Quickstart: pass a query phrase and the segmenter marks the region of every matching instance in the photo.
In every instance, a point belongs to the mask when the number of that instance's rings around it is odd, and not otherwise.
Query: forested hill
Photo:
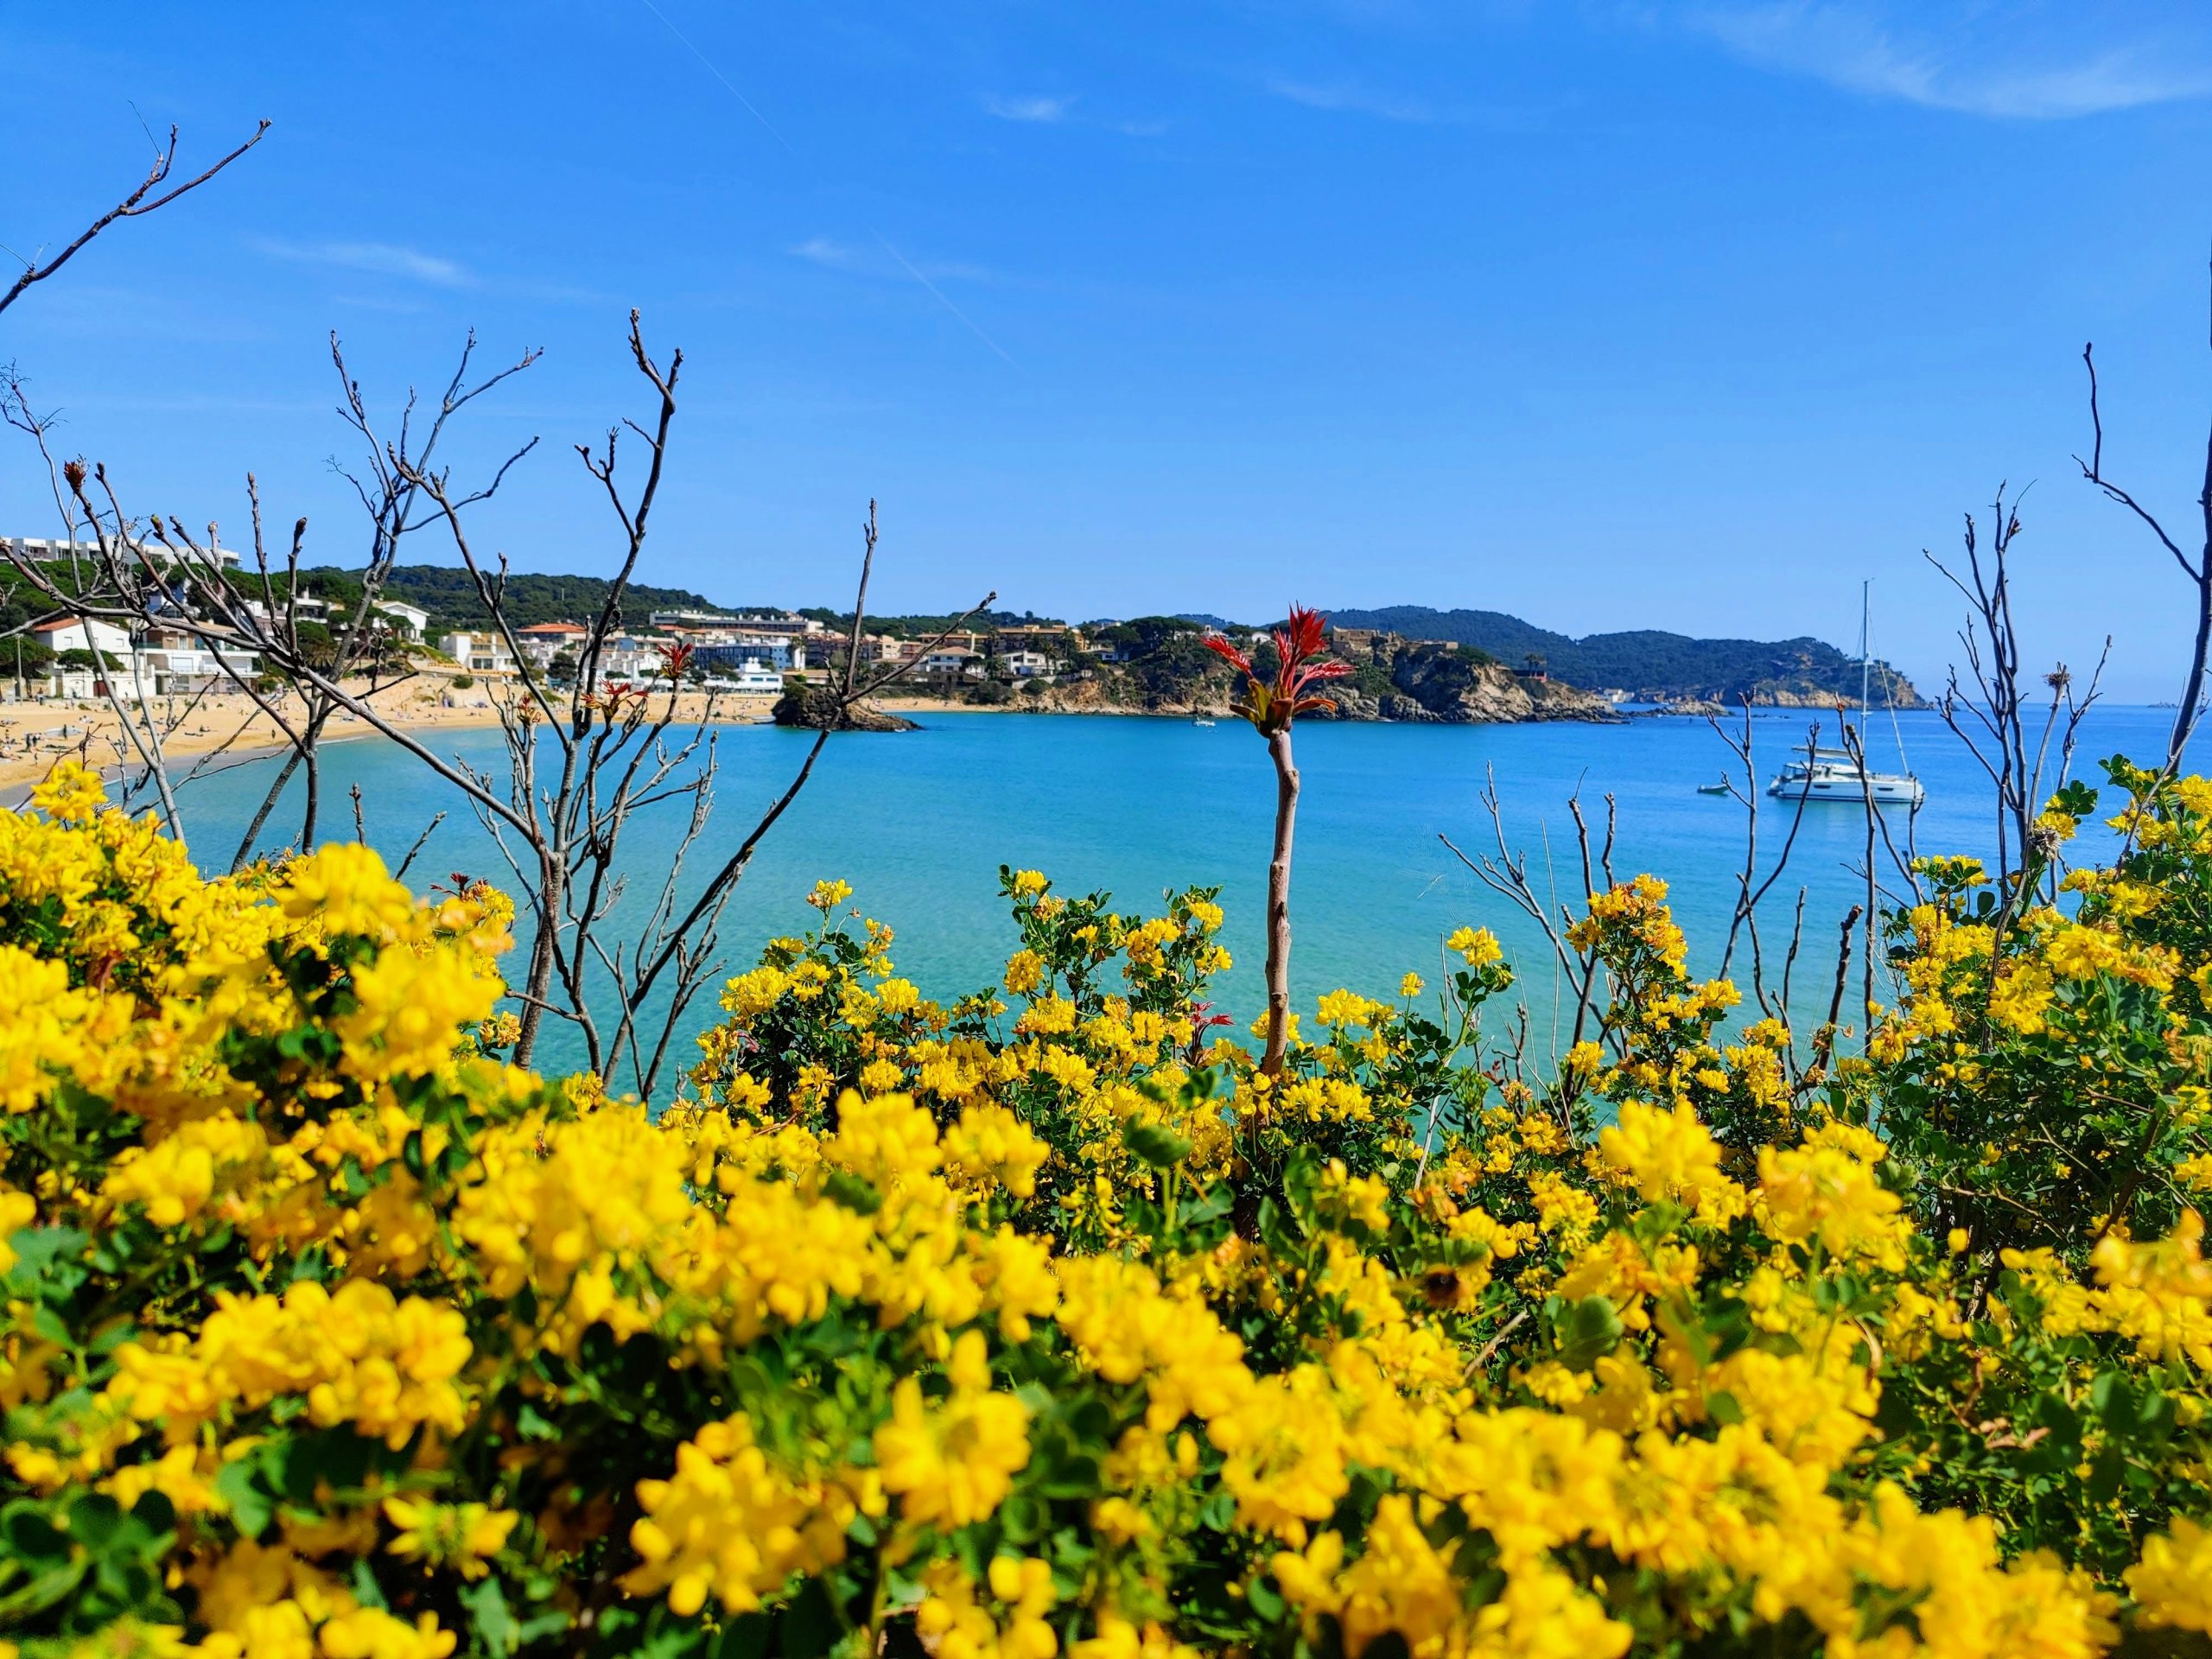
[[[1795,703],[1842,697],[1856,702],[1861,684],[1859,659],[1826,642],[1808,637],[1777,641],[1694,638],[1654,629],[1592,635],[1578,639],[1497,612],[1397,605],[1376,609],[1339,608],[1328,613],[1334,626],[1384,630],[1414,639],[1440,639],[1474,646],[1516,668],[1532,656],[1541,658],[1548,671],[1576,685],[1593,689],[1617,688],[1656,699],[1713,698],[1731,703],[1746,696],[1755,702]],[[1922,701],[1908,680],[1878,660],[1872,672],[1873,701],[1912,708]]]
[[[433,638],[443,631],[480,627],[490,622],[468,571],[457,566],[400,565],[394,568],[385,583],[385,596],[423,607],[432,614],[428,631]],[[609,582],[601,577],[513,574],[506,580],[505,601],[509,619],[517,627],[564,620],[587,620],[596,615],[606,597]],[[692,591],[632,583],[625,594],[622,615],[628,626],[644,627],[652,611],[664,609],[729,610],[736,607],[716,604]],[[304,573],[317,582],[317,591],[359,592],[359,573],[318,569]]]

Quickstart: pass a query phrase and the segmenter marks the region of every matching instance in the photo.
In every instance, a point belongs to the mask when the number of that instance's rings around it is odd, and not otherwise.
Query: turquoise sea
[[[809,925],[802,895],[818,877],[842,877],[855,887],[855,906],[896,928],[895,963],[929,994],[948,997],[994,982],[1014,935],[996,894],[1000,864],[1045,870],[1063,891],[1110,890],[1125,910],[1155,908],[1168,887],[1219,885],[1236,966],[1221,988],[1225,1009],[1247,1019],[1260,1007],[1261,908],[1273,805],[1273,778],[1262,741],[1239,721],[1205,728],[1157,718],[947,713],[929,715],[918,733],[836,736],[809,788],[764,844],[721,929],[730,973],[747,966],[760,940]],[[1532,924],[1485,890],[1438,839],[1446,834],[1471,854],[1497,846],[1481,794],[1494,775],[1510,844],[1527,854],[1531,880],[1571,903],[1582,880],[1567,801],[1578,790],[1593,828],[1602,828],[1608,791],[1618,804],[1617,874],[1648,870],[1667,878],[1698,969],[1717,963],[1743,855],[1744,810],[1734,800],[1695,793],[1729,762],[1729,751],[1702,720],[1656,716],[1607,725],[1444,726],[1306,722],[1295,736],[1303,782],[1294,887],[1294,982],[1300,1002],[1338,984],[1387,998],[1409,968],[1434,979],[1442,937],[1463,923],[1491,926],[1519,962],[1540,1041],[1546,1035],[1553,992],[1545,944]],[[360,785],[368,838],[396,862],[437,810],[449,813],[409,877],[418,887],[455,873],[509,880],[486,835],[444,785],[395,746],[365,739],[334,747],[327,765],[325,832],[351,837],[350,785]],[[1808,889],[1799,1008],[1808,1007],[1831,975],[1836,924],[1864,887],[1862,809],[1819,804],[1807,808],[1789,869],[1762,912],[1770,950],[1780,952],[1800,884]],[[1910,763],[1929,791],[1914,829],[1920,850],[1987,854],[1993,845],[1993,791],[1977,764],[1933,714],[1876,719],[1870,742],[1878,767]],[[734,843],[799,764],[810,734],[740,726],[720,734],[722,766],[709,847]],[[212,867],[226,859],[271,773],[261,762],[192,783],[180,800],[193,849]],[[2152,760],[2162,754],[2171,710],[2107,706],[2087,719],[2073,774],[2097,782],[2096,758],[2118,752]],[[658,893],[679,824],[671,813],[632,828],[632,909]],[[1762,790],[1812,716],[1776,710],[1753,720]],[[502,764],[496,733],[452,734],[451,751],[488,769]],[[1793,809],[1763,798],[1760,841],[1766,857],[1778,849]],[[576,1053],[556,1031],[538,1054],[548,1070],[573,1061]],[[278,840],[297,819],[289,803],[270,822]],[[1902,846],[1907,815],[1891,808],[1888,819]]]

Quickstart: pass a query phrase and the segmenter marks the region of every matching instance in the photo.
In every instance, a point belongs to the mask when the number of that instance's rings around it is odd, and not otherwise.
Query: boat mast
[[[1861,729],[1863,737],[1868,718],[1870,660],[1868,653],[1868,626],[1870,602],[1871,579],[1863,579],[1862,584],[1861,664],[1862,668]]]

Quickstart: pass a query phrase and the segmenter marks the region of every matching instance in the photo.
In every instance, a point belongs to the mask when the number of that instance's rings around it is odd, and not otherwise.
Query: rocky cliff
[[[1389,647],[1389,679],[1394,690],[1374,699],[1381,718],[1469,723],[1497,723],[1558,720],[1609,720],[1616,717],[1610,704],[1593,694],[1571,685],[1515,672],[1502,664],[1473,660],[1473,653],[1450,647],[1406,645]],[[1363,674],[1353,684],[1374,677]]]
[[[1449,723],[1500,723],[1556,720],[1605,721],[1618,717],[1606,700],[1576,687],[1522,675],[1451,645],[1412,645],[1390,639],[1350,659],[1355,676],[1327,683],[1319,688],[1332,707],[1315,713],[1317,718]],[[1128,713],[1230,717],[1236,682],[1210,658],[1199,672],[1166,676],[1151,664],[1108,665],[1051,686],[1026,687],[1012,697],[1009,706],[1046,712]]]

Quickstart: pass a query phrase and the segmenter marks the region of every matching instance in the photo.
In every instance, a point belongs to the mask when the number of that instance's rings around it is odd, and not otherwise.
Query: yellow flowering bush
[[[1900,1000],[1852,1058],[1766,1020],[1729,1030],[1733,988],[1694,981],[1662,884],[1644,877],[1593,895],[1574,932],[1611,988],[1597,1031],[1548,1071],[1484,1046],[1480,1013],[1513,979],[1491,935],[1464,930],[1441,984],[1321,996],[1276,1078],[1208,1001],[1223,913],[1204,889],[1143,917],[1005,871],[1019,944],[1001,986],[945,1005],[896,976],[890,928],[850,917],[842,881],[812,889],[821,922],[731,981],[683,1091],[653,1110],[502,1064],[497,965],[512,912],[485,889],[411,897],[356,846],[215,881],[67,768],[0,830],[0,1637],[12,1652],[434,1659],[447,1654],[1136,1656],[2087,1655],[2212,1640],[2212,1280],[2194,1198],[2212,1147],[2212,786],[2121,772],[2131,842],[2062,912],[2042,868],[1993,904],[1966,861],[1932,861],[1890,938]]]

